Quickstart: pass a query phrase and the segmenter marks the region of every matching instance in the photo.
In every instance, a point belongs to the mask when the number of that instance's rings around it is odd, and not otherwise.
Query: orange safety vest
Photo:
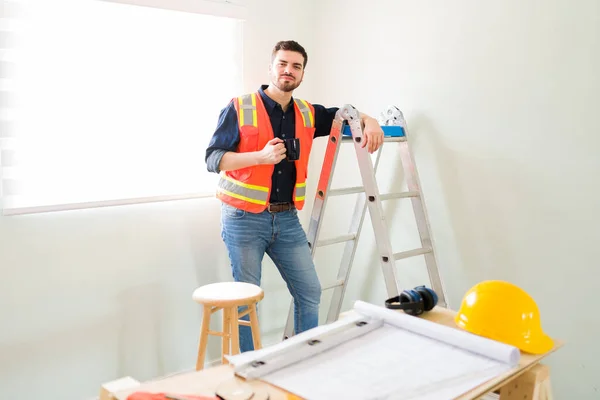
[[[254,213],[260,213],[266,209],[270,197],[274,164],[265,164],[229,171],[222,172],[217,191],[217,198],[234,207]],[[270,120],[259,92],[244,95],[233,100],[237,112],[240,132],[240,140],[237,152],[249,152],[262,150],[269,140],[274,138],[273,132]],[[295,161],[296,173],[296,181],[293,196],[293,202],[296,208],[301,210],[305,202],[307,170],[309,157],[312,146],[315,131],[314,116],[314,107],[304,100],[294,99],[295,119],[295,137],[299,138],[300,148],[300,159]]]

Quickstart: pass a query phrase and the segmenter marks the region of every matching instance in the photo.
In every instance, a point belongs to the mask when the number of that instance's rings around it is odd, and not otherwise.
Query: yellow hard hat
[[[540,354],[549,351],[554,345],[553,340],[547,335],[542,330],[538,306],[532,298],[523,290],[517,286],[508,282],[497,280],[490,280],[481,282],[472,287],[464,296],[459,310],[455,317],[455,321],[458,326],[474,334],[482,336],[517,347],[523,351],[534,354]]]

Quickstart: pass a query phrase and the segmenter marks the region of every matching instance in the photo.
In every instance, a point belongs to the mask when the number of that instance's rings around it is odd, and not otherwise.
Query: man
[[[261,86],[257,92],[234,99],[221,111],[217,127],[206,151],[207,170],[217,173],[223,172],[216,195],[222,201],[221,234],[229,254],[234,280],[260,285],[262,260],[265,253],[271,258],[285,281],[294,301],[294,318],[295,332],[299,333],[317,326],[321,289],[306,237],[296,212],[304,207],[308,160],[314,138],[328,135],[338,108],[329,108],[292,98],[292,93],[302,82],[307,62],[307,53],[301,45],[294,41],[280,41],[274,47],[269,68],[270,84]],[[368,146],[369,153],[377,150],[383,142],[383,131],[376,120],[361,113],[364,130],[363,146]],[[249,327],[240,326],[240,351],[254,350]],[[300,154],[286,153],[285,140],[296,139]]]

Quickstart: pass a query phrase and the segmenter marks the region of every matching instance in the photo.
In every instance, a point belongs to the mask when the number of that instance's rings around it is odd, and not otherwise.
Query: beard
[[[278,88],[278,89],[284,92],[290,92],[294,90],[302,83],[295,80],[293,81],[282,80],[284,81],[278,80],[277,81],[272,83]]]

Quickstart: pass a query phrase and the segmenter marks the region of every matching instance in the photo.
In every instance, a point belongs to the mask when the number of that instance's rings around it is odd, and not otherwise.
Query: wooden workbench
[[[554,339],[554,347],[549,352],[539,355],[533,355],[522,352],[518,366],[457,398],[457,400],[478,399],[488,393],[499,392],[501,400],[548,400],[552,399],[550,384],[549,370],[547,366],[540,364],[541,360],[564,345],[562,341]],[[113,397],[118,400],[126,400],[131,393],[140,391],[169,393],[190,394],[213,396],[218,385],[226,381],[236,380],[243,382],[244,380],[234,375],[233,367],[229,365],[222,365],[199,371],[184,373],[160,380],[141,384],[134,388],[113,393]],[[460,330],[454,323],[455,312],[441,307],[437,307],[419,317]],[[269,400],[289,400],[298,398],[283,390],[261,381],[247,381],[255,390],[267,391],[269,395]]]

